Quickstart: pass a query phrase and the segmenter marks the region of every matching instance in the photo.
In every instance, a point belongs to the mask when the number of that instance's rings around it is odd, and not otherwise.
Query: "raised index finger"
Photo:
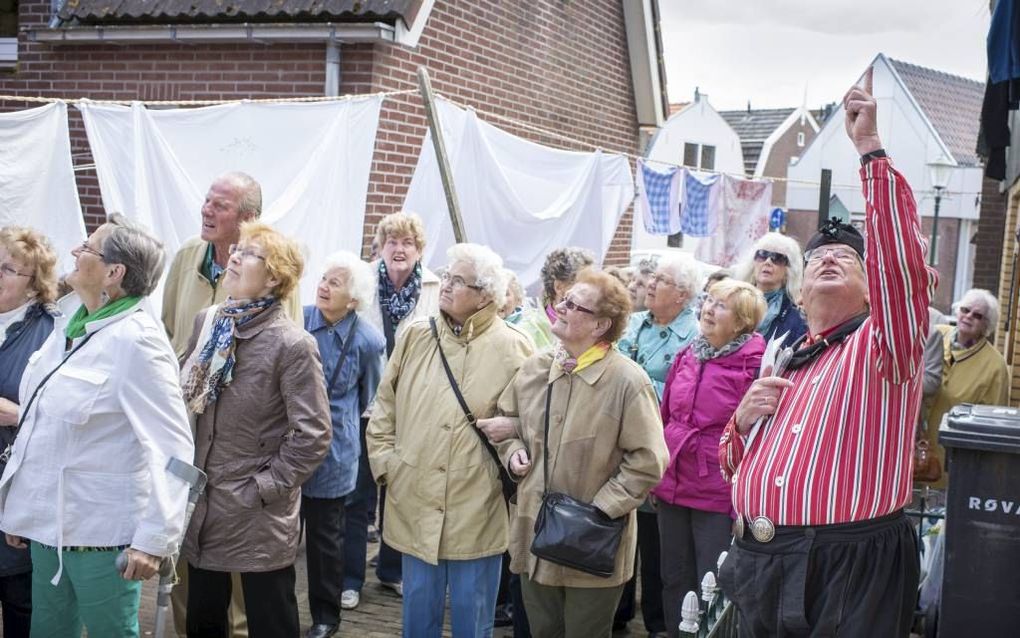
[[[864,75],[862,85],[863,83],[863,89],[870,97],[873,93],[873,66],[869,66]]]

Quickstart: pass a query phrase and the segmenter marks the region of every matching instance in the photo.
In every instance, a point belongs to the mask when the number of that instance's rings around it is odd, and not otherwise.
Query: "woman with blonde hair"
[[[301,486],[322,461],[330,447],[332,430],[321,361],[315,339],[288,317],[281,303],[296,288],[304,266],[299,244],[264,224],[253,221],[242,226],[238,245],[232,247],[222,283],[229,295],[225,302],[198,313],[187,360],[181,372],[185,402],[194,416],[196,437],[195,465],[208,474],[208,484],[197,505],[182,549],[189,566],[187,634],[190,638],[228,635],[227,611],[231,596],[231,573],[240,573],[251,638],[299,635],[294,564],[298,547]]]
[[[665,438],[671,461],[662,480],[652,493],[657,502],[660,537],[670,540],[661,547],[662,595],[668,633],[677,637],[678,613],[685,592],[697,589],[704,574],[715,567],[719,555],[730,544],[732,515],[729,486],[721,474],[717,454],[720,436],[747,389],[757,376],[765,344],[763,337],[754,331],[765,313],[766,304],[760,291],[746,282],[728,278],[713,285],[703,305],[699,325],[699,335],[675,360],[667,376],[661,407]]]
[[[756,329],[767,341],[786,334],[785,345],[790,345],[806,332],[807,327],[798,307],[804,264],[801,248],[795,239],[777,232],[769,232],[757,240],[743,261],[734,267],[734,278],[751,283],[763,293],[767,306],[766,312]]]
[[[57,289],[56,265],[57,257],[48,239],[36,231],[29,228],[11,226],[0,229],[0,450],[12,444],[15,438],[19,407],[19,386],[29,358],[45,341],[53,330],[54,320],[60,313],[55,304]],[[31,606],[31,562],[28,550],[14,548],[0,542],[0,602],[3,608],[3,635],[16,638],[28,636]]]

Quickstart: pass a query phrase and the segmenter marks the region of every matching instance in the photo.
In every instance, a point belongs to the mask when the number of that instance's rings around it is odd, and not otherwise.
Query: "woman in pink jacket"
[[[677,356],[667,376],[661,406],[665,438],[670,454],[670,463],[662,480],[652,493],[658,504],[658,521],[661,540],[661,572],[666,625],[671,636],[678,635],[679,609],[686,591],[696,590],[705,572],[715,569],[718,556],[730,545],[732,513],[729,485],[722,478],[717,457],[718,443],[724,428],[747,389],[757,376],[765,344],[763,338],[754,331],[767,310],[761,291],[746,282],[728,279],[712,285],[701,311],[699,336]]]

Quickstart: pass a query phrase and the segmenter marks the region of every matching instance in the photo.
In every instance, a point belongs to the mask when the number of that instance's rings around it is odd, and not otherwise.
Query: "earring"
[[[110,299],[109,295],[105,290],[101,292],[101,302],[104,304],[108,303]]]

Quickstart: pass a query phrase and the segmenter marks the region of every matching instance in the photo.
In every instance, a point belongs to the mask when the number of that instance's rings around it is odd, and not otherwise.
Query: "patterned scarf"
[[[190,410],[195,414],[202,414],[206,408],[217,400],[219,395],[232,381],[235,362],[234,352],[236,345],[235,328],[244,325],[278,301],[273,295],[256,299],[236,301],[229,299],[217,308],[208,340],[191,358],[189,375],[184,383],[183,392],[184,398]]]
[[[707,340],[704,336],[698,336],[692,345],[696,356],[701,363],[709,360],[727,355],[737,350],[752,338],[752,333],[744,333],[718,349],[714,348]]]
[[[384,260],[380,259],[378,276],[379,282],[378,293],[382,310],[388,314],[394,327],[414,309],[419,297],[422,279],[422,269],[420,261],[416,263],[410,276],[402,288],[398,291],[388,276]]]

